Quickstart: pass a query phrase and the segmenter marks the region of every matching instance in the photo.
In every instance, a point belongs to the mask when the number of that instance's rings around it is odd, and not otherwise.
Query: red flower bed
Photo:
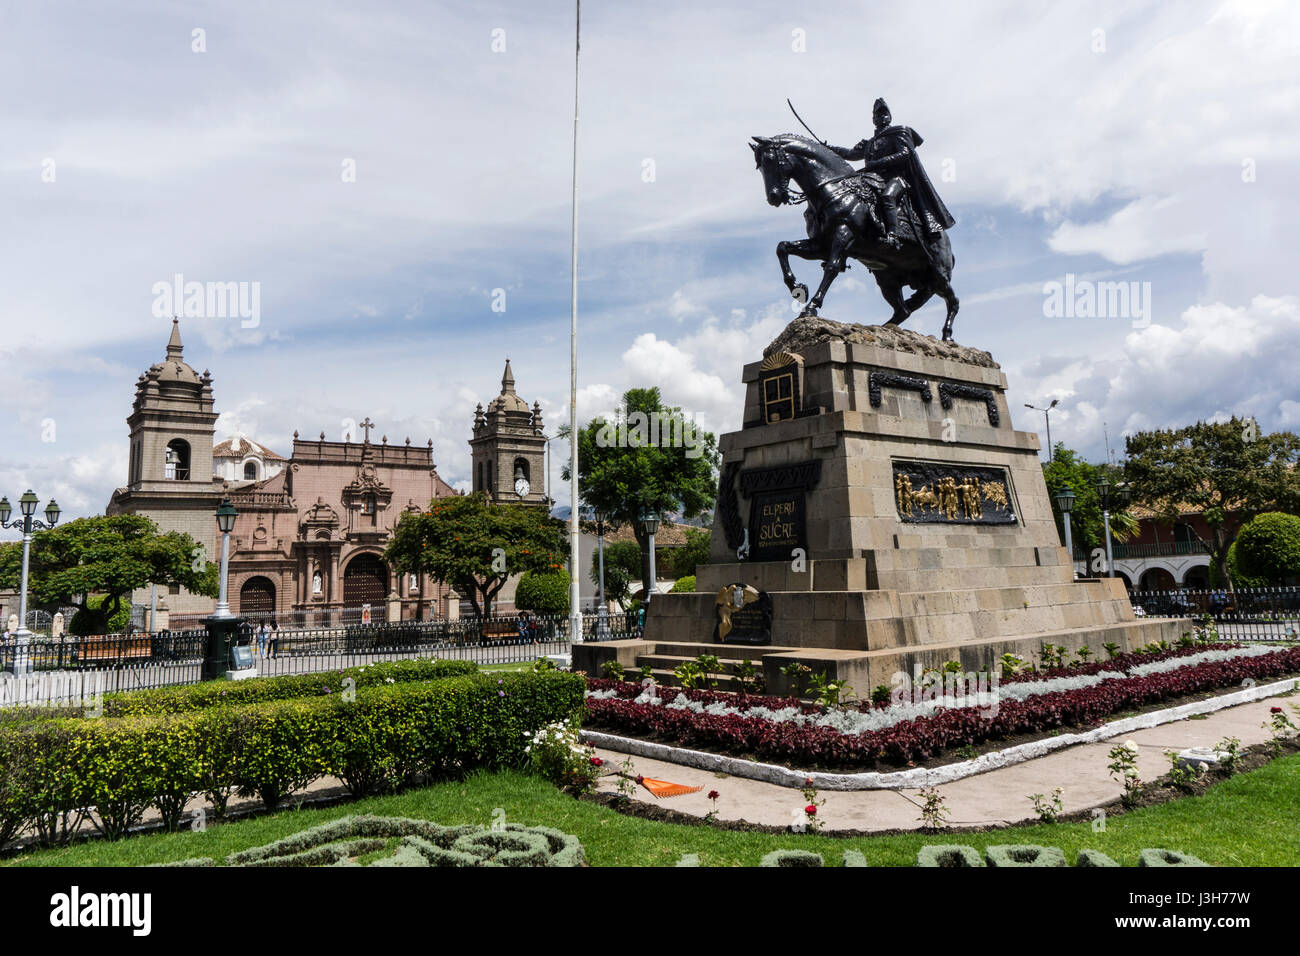
[[[982,708],[946,709],[878,731],[849,736],[830,728],[803,726],[741,715],[717,716],[636,703],[632,699],[587,700],[585,726],[665,741],[691,748],[725,752],[780,763],[863,770],[884,764],[898,766],[938,755],[947,749],[1063,727],[1089,728],[1116,713],[1199,692],[1233,686],[1246,679],[1265,680],[1300,671],[1300,647],[1265,655],[1199,664],[1164,673],[1106,681],[1094,687],[1034,696],[1022,701],[1000,699],[995,715]],[[736,707],[744,706],[736,695],[660,688],[660,699],[669,703],[680,692],[705,704],[722,698]],[[780,708],[798,703],[789,699],[749,697],[748,704]],[[639,685],[605,681],[589,681],[593,688],[639,692]],[[1141,655],[1141,663],[1160,657]]]
[[[1205,651],[1224,650],[1243,646],[1236,643],[1216,643],[1149,653],[1126,653],[1118,655],[1112,660],[1034,671],[1028,671],[1000,681],[1000,685],[1034,682],[1063,677],[1091,676],[1104,671],[1126,671],[1133,666],[1197,654]],[[663,703],[670,703],[680,695],[704,705],[720,702],[744,711],[752,707],[763,707],[774,710],[796,706],[803,714],[823,713],[827,708],[821,705],[806,703],[795,697],[781,697],[703,689],[685,689],[657,684],[656,692]],[[643,687],[640,682],[599,678],[587,678],[587,689],[595,691],[614,690],[620,698],[631,700],[642,694]],[[863,712],[892,706],[890,702],[874,704],[868,699],[849,705]]]

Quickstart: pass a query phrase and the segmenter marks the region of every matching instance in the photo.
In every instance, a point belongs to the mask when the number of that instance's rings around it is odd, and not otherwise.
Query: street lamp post
[[[605,520],[605,514],[600,509],[594,512],[598,541],[598,610],[597,635],[599,640],[607,638],[609,633],[607,617],[608,613],[605,596],[605,576],[603,550],[604,546],[603,539]]]
[[[645,600],[645,606],[647,614],[656,583],[656,570],[655,537],[660,521],[658,514],[646,507],[641,513],[639,519],[642,532],[648,536],[649,542],[649,588]]]
[[[1068,553],[1070,566],[1073,578],[1074,557],[1071,528],[1071,512],[1076,496],[1071,489],[1067,486],[1055,495],[1055,501],[1063,517],[1064,541],[1065,547]]]
[[[230,499],[225,498],[216,511],[217,526],[222,535],[222,545],[219,578],[219,594],[217,606],[213,614],[204,620],[209,634],[202,675],[204,680],[217,679],[232,667],[231,647],[242,619],[232,614],[229,607],[228,592],[229,537],[234,527],[237,513]]]
[[[1098,480],[1096,486],[1101,502],[1103,511],[1106,552],[1108,567],[1108,576],[1115,577],[1113,553],[1109,520],[1110,516],[1110,506],[1113,498],[1115,504],[1122,510],[1130,501],[1130,491],[1128,485],[1122,482],[1115,485],[1113,490],[1107,477],[1103,474]]]
[[[237,513],[229,498],[224,498],[217,510],[216,517],[218,528],[222,535],[218,603],[213,616],[219,618],[232,618],[228,600],[229,537],[233,529]]]
[[[1046,408],[1039,408],[1030,404],[1026,403],[1024,407],[1037,411],[1042,411],[1045,416],[1047,444],[1047,454],[1046,459],[1050,463],[1053,457],[1053,452],[1050,433],[1050,411],[1056,407],[1059,403],[1059,399],[1053,399]]]
[[[45,510],[45,523],[34,518],[39,498],[29,489],[19,499],[21,518],[10,522],[12,507],[6,498],[0,498],[0,527],[7,528],[22,526],[23,541],[20,592],[19,627],[15,635],[16,643],[13,674],[29,673],[32,669],[29,653],[29,649],[32,633],[26,625],[30,546],[33,531],[54,528],[61,512],[55,500],[51,499]]]

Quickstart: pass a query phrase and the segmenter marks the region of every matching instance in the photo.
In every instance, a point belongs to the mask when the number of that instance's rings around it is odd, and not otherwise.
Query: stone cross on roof
[[[371,422],[368,415],[365,420],[358,426],[365,431],[365,437],[364,442],[369,443],[370,430],[374,427],[376,427],[374,423]]]

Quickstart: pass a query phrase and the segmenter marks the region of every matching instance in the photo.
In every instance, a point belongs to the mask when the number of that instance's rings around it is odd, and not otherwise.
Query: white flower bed
[[[1128,676],[1139,677],[1168,672],[1186,666],[1209,662],[1221,662],[1235,658],[1260,656],[1276,652],[1279,648],[1266,646],[1255,646],[1218,650],[1211,650],[1183,657],[1137,665],[1129,669]]]
[[[998,701],[1004,699],[1024,700],[1037,695],[1083,689],[1098,685],[1105,681],[1147,676],[1211,662],[1219,662],[1241,657],[1253,657],[1275,652],[1276,648],[1257,646],[1207,651],[1134,666],[1126,673],[1118,671],[1101,671],[1093,675],[1068,676],[1003,684],[985,693],[964,696],[944,695],[941,686],[934,687],[937,698],[864,711],[846,708],[831,708],[821,713],[804,714],[799,707],[771,708],[756,706],[744,709],[721,702],[703,704],[680,694],[670,703],[664,705],[654,684],[634,699],[635,703],[716,716],[741,715],[804,726],[828,727],[847,735],[861,734],[885,729],[908,720],[926,717],[941,709],[970,707],[991,709],[995,714]],[[587,699],[608,700],[619,696],[617,690],[586,691]]]

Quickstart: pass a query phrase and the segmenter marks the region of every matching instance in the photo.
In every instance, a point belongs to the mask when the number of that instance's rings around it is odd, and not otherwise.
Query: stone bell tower
[[[531,409],[515,392],[515,381],[509,359],[507,359],[502,379],[502,392],[484,408],[481,404],[476,407],[471,444],[472,462],[472,490],[485,492],[493,503],[519,503],[531,505],[546,505],[546,437],[543,432],[542,411],[535,401]]]
[[[152,491],[205,488],[213,483],[212,454],[217,414],[214,410],[210,373],[200,375],[184,361],[178,321],[174,319],[165,358],[152,366],[138,378],[132,412],[127,421],[130,431],[128,486],[131,491],[148,490]]]
[[[214,476],[213,447],[216,419],[211,376],[206,370],[200,375],[184,359],[178,322],[174,320],[163,360],[154,364],[138,377],[132,411],[126,422],[130,431],[127,484],[115,490],[105,510],[105,514],[136,514],[150,517],[163,532],[177,531],[189,534],[202,549],[201,560],[215,561],[219,552],[214,514],[224,492],[222,480]],[[171,612],[210,611],[213,600],[183,591],[166,597]],[[147,588],[132,595],[136,603],[149,601]]]

